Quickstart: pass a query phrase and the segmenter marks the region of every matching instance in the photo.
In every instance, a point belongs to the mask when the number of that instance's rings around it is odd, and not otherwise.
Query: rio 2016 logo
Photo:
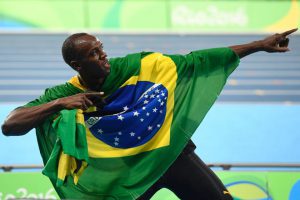
[[[22,187],[23,188],[20,188],[16,189],[16,193],[15,194],[7,193],[7,194],[0,192],[0,200],[18,199],[53,199],[57,199],[56,193],[55,192],[53,188],[51,188],[47,191],[44,193],[30,193],[27,189]]]

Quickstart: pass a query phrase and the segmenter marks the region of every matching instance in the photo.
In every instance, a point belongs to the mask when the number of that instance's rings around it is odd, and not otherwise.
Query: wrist
[[[54,110],[59,111],[65,109],[65,105],[63,100],[61,99],[57,99],[51,102],[54,109]]]
[[[257,40],[259,41],[254,41],[253,44],[255,52],[256,51],[264,51],[265,47],[265,46],[262,40]]]

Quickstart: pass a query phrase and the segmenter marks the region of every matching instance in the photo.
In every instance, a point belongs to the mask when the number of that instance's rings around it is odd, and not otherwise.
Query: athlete
[[[71,110],[78,109],[86,111],[91,107],[96,107],[98,111],[106,112],[105,107],[110,103],[106,95],[111,93],[106,88],[113,88],[115,84],[119,86],[123,84],[127,81],[126,77],[118,79],[113,79],[117,82],[109,82],[109,77],[116,73],[115,66],[119,59],[113,61],[107,60],[107,55],[104,50],[102,42],[94,36],[86,33],[78,33],[70,36],[66,39],[62,47],[62,54],[66,63],[78,72],[78,76],[72,79],[71,84],[55,87],[51,89],[38,99],[14,110],[10,113],[2,126],[3,135],[10,136],[24,135],[34,128],[37,128],[37,138],[39,133],[46,130],[40,130],[46,127],[44,125],[49,118],[54,121],[58,113],[64,110]],[[166,170],[163,170],[162,175],[151,184],[143,193],[130,193],[131,197],[119,195],[112,195],[111,199],[130,199],[149,200],[160,188],[167,188],[174,192],[182,200],[201,199],[210,200],[233,199],[217,176],[201,160],[194,152],[195,146],[191,140],[187,140],[185,147],[176,157]],[[289,51],[288,45],[289,41],[288,36],[298,29],[293,29],[282,33],[270,36],[262,40],[256,41],[246,44],[230,46],[226,50],[222,49],[218,55],[221,61],[222,52],[229,52],[231,58],[234,57],[235,61],[255,52],[262,51],[271,53],[276,52],[285,52]],[[74,198],[71,193],[76,194],[78,198],[84,198],[88,199],[93,198],[93,191],[87,194],[88,189],[73,189],[77,187],[68,182],[71,189],[68,193],[67,188],[59,189],[54,186],[61,198]],[[45,164],[51,158],[51,154],[57,137],[49,136],[52,139],[39,139],[40,149],[43,142],[50,142],[50,150],[45,147],[47,153],[42,154]],[[175,63],[179,63],[177,59],[181,59],[182,57],[169,56]],[[95,194],[94,199],[109,199],[106,195],[101,197]],[[151,54],[141,54],[141,60]],[[87,196],[80,196],[81,193],[86,193]],[[76,87],[82,89],[77,91]],[[190,62],[188,59],[183,62]],[[82,164],[75,171],[80,169]],[[200,55],[205,55],[202,51]],[[225,54],[223,59],[226,59]]]

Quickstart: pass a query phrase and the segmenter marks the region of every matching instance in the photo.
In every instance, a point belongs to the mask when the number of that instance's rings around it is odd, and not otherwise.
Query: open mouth
[[[105,59],[104,63],[103,63],[105,68],[108,73],[110,72],[110,65],[107,59],[106,61]]]

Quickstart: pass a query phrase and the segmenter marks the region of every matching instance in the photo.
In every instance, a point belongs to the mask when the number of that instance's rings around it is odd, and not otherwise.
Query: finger
[[[98,97],[96,96],[100,97],[98,96],[103,97],[104,96],[104,92],[86,92],[88,93],[84,93],[86,97],[96,97],[94,96]]]
[[[292,33],[297,31],[299,29],[298,28],[292,29],[282,33],[280,34],[285,37],[286,36],[290,35]]]
[[[88,107],[85,102],[84,99],[81,104],[81,109],[83,110],[87,110],[88,108]]]
[[[84,96],[84,100],[86,105],[89,107],[93,105],[93,102],[91,100]]]
[[[283,41],[279,42],[279,47],[288,47],[289,42],[289,38],[285,38]]]
[[[107,104],[103,96],[99,96],[99,94],[95,96],[94,95],[92,96],[86,97],[89,98],[90,101],[92,101],[93,105],[101,109]],[[104,96],[104,93],[103,94]]]
[[[99,101],[100,98],[101,100],[104,96],[104,92],[93,92],[89,93],[85,93],[85,97],[86,97],[91,101],[94,103],[97,101]]]
[[[275,47],[277,48],[273,48],[273,52],[285,52],[290,51],[290,49],[286,47]]]

